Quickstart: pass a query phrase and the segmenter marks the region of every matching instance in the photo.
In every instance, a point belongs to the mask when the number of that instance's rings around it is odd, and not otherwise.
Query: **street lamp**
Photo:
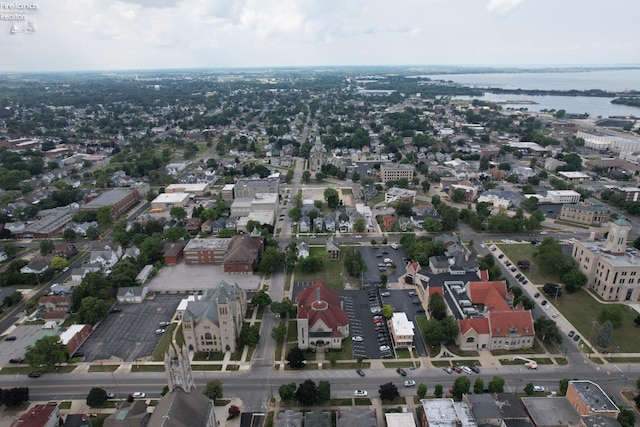
[[[598,322],[595,320],[593,320],[592,323],[592,327],[591,329],[589,343],[590,347],[589,360],[593,352],[593,331],[595,326]]]

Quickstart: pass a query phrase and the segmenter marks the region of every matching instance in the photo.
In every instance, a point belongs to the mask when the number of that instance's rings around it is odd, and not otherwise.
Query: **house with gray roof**
[[[45,272],[49,269],[49,260],[44,258],[37,258],[32,260],[25,266],[20,269],[20,272],[24,274],[41,274]]]
[[[299,231],[305,233],[309,232],[310,230],[310,217],[305,215],[300,218],[299,223]]]
[[[375,412],[372,409],[358,408],[346,410],[340,410],[337,415],[336,424],[337,427],[378,427],[378,424]]]
[[[491,426],[495,426],[499,427],[503,426],[503,419],[502,414],[492,394],[466,394],[465,398],[471,408],[472,413],[478,425]]]
[[[336,219],[334,214],[332,213],[328,213],[324,218],[324,222],[326,231],[329,232],[335,232],[336,228]]]
[[[148,293],[148,287],[144,286],[133,286],[129,287],[123,287],[118,289],[117,295],[117,299],[119,302],[134,303],[142,303],[146,297]]]
[[[277,414],[277,419],[274,423],[274,427],[303,427],[303,416],[302,412],[294,411],[290,410],[286,410]]]
[[[120,404],[116,411],[104,420],[103,427],[146,427],[149,421],[150,415],[147,411],[147,403],[143,400],[135,400],[131,402],[125,401]]]
[[[237,284],[231,285],[222,280],[217,287],[205,290],[200,299],[188,303],[183,316],[183,333],[185,341],[190,350],[198,352],[235,352],[237,348],[236,344],[242,328],[246,310],[246,293]]]

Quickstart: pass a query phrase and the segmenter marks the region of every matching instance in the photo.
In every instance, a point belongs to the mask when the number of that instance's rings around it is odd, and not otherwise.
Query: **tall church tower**
[[[177,388],[179,388],[188,394],[195,387],[190,362],[188,355],[187,347],[183,346],[177,351],[174,345],[170,345],[169,349],[164,358],[165,370],[169,392],[173,392]]]
[[[616,219],[611,225],[605,245],[606,249],[612,254],[624,254],[626,250],[626,243],[631,227],[627,221],[623,219]]]

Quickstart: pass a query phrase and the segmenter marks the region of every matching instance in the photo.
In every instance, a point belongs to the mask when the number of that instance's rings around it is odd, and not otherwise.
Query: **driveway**
[[[107,360],[113,357],[129,362],[152,355],[162,336],[154,332],[159,328],[159,322],[166,322],[171,320],[180,301],[188,296],[185,294],[158,294],[152,299],[146,299],[142,304],[124,303],[117,303],[122,312],[108,314],[77,352],[83,353],[86,361],[91,362],[98,360]]]
[[[384,246],[367,246],[359,247],[362,257],[366,264],[367,269],[363,274],[363,281],[365,286],[380,283],[380,274],[383,272],[387,274],[388,282],[397,282],[399,277],[405,272],[405,266],[406,264],[403,258],[407,256],[402,248],[395,250],[385,244]],[[394,268],[387,268],[386,271],[380,271],[379,265],[384,263],[385,258],[391,259],[396,267]]]

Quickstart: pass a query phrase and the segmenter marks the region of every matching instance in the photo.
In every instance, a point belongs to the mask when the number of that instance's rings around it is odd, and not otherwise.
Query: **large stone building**
[[[189,349],[198,352],[224,352],[229,351],[233,354],[237,349],[237,343],[243,324],[246,308],[246,293],[237,285],[231,285],[223,281],[214,289],[207,289],[199,299],[188,303],[182,318],[184,340]]]
[[[231,238],[220,238],[192,239],[183,250],[183,254],[185,259],[185,264],[222,264],[225,273],[240,274],[249,274],[253,272],[257,265],[263,250],[262,238],[259,232],[255,232],[249,235],[244,234],[235,236]]]
[[[316,136],[316,141],[313,147],[311,148],[309,158],[309,170],[313,172],[320,172],[322,168],[327,162],[327,152],[324,146],[321,141],[320,136]]]
[[[279,195],[280,176],[279,174],[275,174],[263,179],[245,178],[240,179],[232,186],[233,194],[233,199],[244,198],[252,198],[256,196],[256,194],[272,194]],[[223,199],[228,200],[228,191],[231,189],[228,185],[223,188]]]
[[[393,181],[405,178],[410,182],[412,181],[414,174],[414,166],[407,164],[381,164],[380,169],[381,182],[385,183],[388,181]]]
[[[339,294],[327,286],[324,282],[316,281],[314,284],[298,293],[296,299],[298,311],[297,319],[298,341],[298,348],[303,349],[319,347],[341,349],[343,338],[349,337],[349,318],[343,309]]]
[[[140,194],[134,189],[124,188],[109,190],[80,207],[80,211],[92,211],[96,212],[102,207],[108,206],[111,207],[112,215],[115,219],[121,214],[137,203]]]
[[[558,219],[571,222],[588,225],[597,225],[605,223],[610,220],[610,212],[608,207],[594,200],[589,200],[582,203],[574,204],[567,204],[563,205],[560,213]]]
[[[636,250],[632,248],[627,248],[626,242],[631,228],[630,224],[622,218],[612,222],[606,242],[574,241],[572,255],[578,269],[588,277],[587,285],[607,301],[634,302],[640,301],[640,262],[636,257]]]

